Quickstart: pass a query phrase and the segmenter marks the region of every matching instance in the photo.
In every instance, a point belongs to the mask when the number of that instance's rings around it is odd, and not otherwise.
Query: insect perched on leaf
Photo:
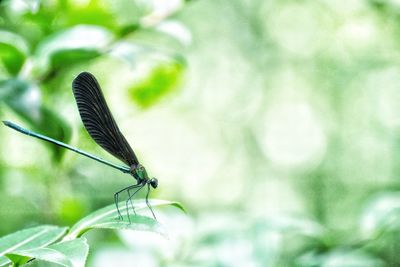
[[[5,125],[24,134],[35,137],[73,151],[119,170],[124,173],[128,173],[136,179],[136,184],[124,188],[114,194],[114,199],[120,219],[123,219],[118,205],[119,201],[119,195],[125,191],[129,194],[126,203],[126,209],[128,218],[130,223],[128,202],[132,202],[132,197],[144,187],[147,185],[146,202],[155,220],[156,218],[148,199],[151,187],[155,189],[158,185],[158,180],[155,178],[149,178],[145,168],[139,162],[134,152],[125,138],[119,129],[108,107],[99,84],[94,76],[87,72],[82,72],[73,80],[72,87],[81,118],[84,125],[89,134],[97,144],[114,156],[126,164],[126,166],[118,165],[81,150],[59,141],[23,128],[13,122],[7,121],[2,121]],[[131,195],[131,190],[135,191]]]

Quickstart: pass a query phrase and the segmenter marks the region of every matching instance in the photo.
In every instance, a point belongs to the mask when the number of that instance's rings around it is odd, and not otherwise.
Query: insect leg
[[[150,191],[150,184],[147,184],[148,189],[147,192],[146,197],[145,201],[146,199],[146,204],[150,210],[152,214],[154,219],[157,220],[155,215],[153,211],[149,202],[148,198]]]
[[[122,216],[120,211],[119,208],[118,204],[119,202],[119,194],[126,190],[130,189],[135,186],[137,185],[132,185],[127,187],[123,189],[122,189],[114,194],[114,201],[117,208],[118,215],[118,219],[123,220],[123,216]]]
[[[132,198],[139,190],[143,188],[143,185],[142,185],[138,184],[140,185],[135,185],[128,189],[127,188],[128,196],[129,196],[127,200],[126,201],[126,206],[127,214],[129,221],[130,224],[129,210],[128,205],[129,201],[131,205],[134,213],[136,215],[135,209],[132,202]],[[135,188],[139,187],[133,194],[133,195],[130,194],[130,190]]]

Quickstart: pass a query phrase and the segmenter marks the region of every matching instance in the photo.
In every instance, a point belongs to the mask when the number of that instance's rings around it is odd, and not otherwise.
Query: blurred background
[[[400,266],[400,2],[385,0],[312,1],[212,0],[185,1],[181,0],[2,0],[0,4],[0,117],[116,162],[113,158],[93,142],[82,125],[71,89],[71,81],[80,71],[89,71],[98,78],[110,107],[121,129],[150,175],[159,178],[159,186],[150,197],[179,201],[187,208],[187,215],[174,208],[160,208],[155,211],[169,233],[168,241],[155,234],[124,231],[94,231],[87,234],[90,246],[88,266],[389,266]],[[113,193],[134,182],[131,177],[81,156],[23,135],[1,125],[0,130],[0,236],[37,224],[53,224],[69,226],[96,209],[113,203]]]

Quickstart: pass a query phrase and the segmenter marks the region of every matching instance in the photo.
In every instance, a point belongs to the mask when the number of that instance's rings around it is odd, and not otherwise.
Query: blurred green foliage
[[[145,266],[400,266],[399,189],[400,69],[398,65],[400,5],[396,1],[374,0],[326,1],[223,0],[185,1],[97,0],[64,1],[15,0],[0,2],[0,112],[3,119],[21,120],[26,127],[107,157],[90,139],[82,127],[71,92],[70,82],[81,71],[90,71],[98,77],[111,109],[123,132],[150,173],[159,179],[160,187],[152,192],[153,196],[180,201],[189,208],[189,217],[170,210],[162,211],[160,220],[170,231],[170,241],[150,234],[120,231],[107,233],[89,233],[87,237],[90,248],[88,266],[128,266],[132,262]],[[0,173],[0,235],[42,223],[72,224],[94,209],[111,203],[113,193],[131,182],[126,176],[87,160],[0,127],[1,144]]]
[[[161,97],[177,88],[179,83],[179,79],[182,75],[183,69],[181,63],[171,63],[169,64],[165,64],[159,65],[152,69],[151,73],[148,78],[130,88],[130,94],[132,98],[139,106],[143,107],[147,107],[151,106],[157,102]]]

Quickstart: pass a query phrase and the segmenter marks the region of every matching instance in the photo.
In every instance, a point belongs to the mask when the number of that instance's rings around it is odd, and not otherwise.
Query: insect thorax
[[[150,178],[148,178],[147,172],[144,166],[139,163],[138,165],[131,165],[130,170],[131,175],[137,180],[138,184],[140,184],[144,182],[148,182],[146,181]]]

